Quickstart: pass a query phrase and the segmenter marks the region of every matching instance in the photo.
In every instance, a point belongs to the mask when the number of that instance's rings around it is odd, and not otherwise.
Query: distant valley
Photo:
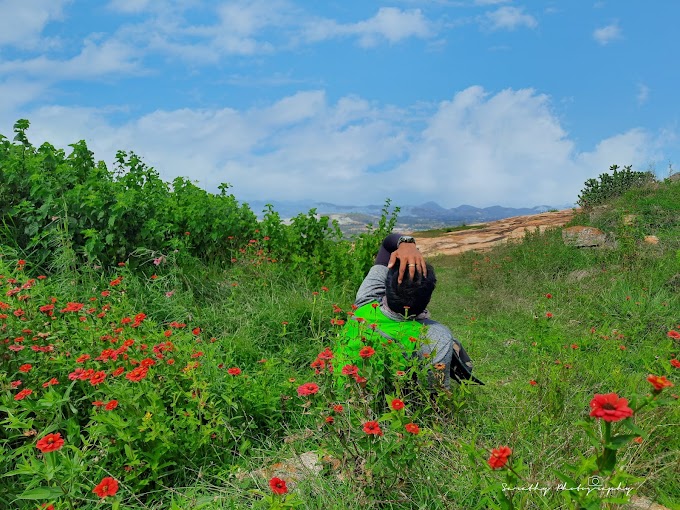
[[[421,205],[411,206],[401,206],[398,215],[397,230],[407,232],[418,231],[467,224],[487,222],[516,216],[533,215],[553,210],[569,208],[573,205],[564,205],[554,206],[544,205],[522,208],[503,207],[498,205],[482,208],[469,205],[464,205],[447,209],[434,202],[428,202]],[[363,232],[369,223],[376,225],[382,214],[383,205],[370,205],[362,206],[340,205],[324,202],[302,201],[256,201],[249,202],[250,207],[261,220],[266,204],[271,204],[276,212],[283,218],[290,219],[301,213],[305,214],[315,208],[317,215],[324,215],[337,221],[342,231],[347,235]]]

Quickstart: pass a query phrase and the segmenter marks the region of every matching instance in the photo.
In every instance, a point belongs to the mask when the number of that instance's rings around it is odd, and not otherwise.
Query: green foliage
[[[265,262],[278,261],[318,282],[323,281],[355,285],[370,265],[380,240],[394,227],[398,208],[391,210],[387,201],[379,225],[351,240],[344,239],[337,223],[313,210],[295,217],[290,225],[285,224],[271,206],[267,207],[264,219],[260,223],[246,204],[239,204],[226,183],[219,186],[219,194],[208,193],[181,176],[170,184],[163,181],[156,170],[148,166],[133,152],[118,151],[113,172],[102,162],[95,163],[94,156],[83,141],[70,145],[72,151],[68,154],[46,143],[37,149],[30,144],[26,134],[29,124],[27,120],[18,120],[14,127],[14,144],[0,135],[0,241],[31,259],[34,265],[54,272],[59,262],[72,269],[82,264],[110,267],[126,259],[133,268],[180,249],[188,256],[225,265],[238,261],[237,254],[256,253]]]
[[[628,190],[634,187],[639,187],[655,182],[654,174],[650,172],[645,172],[633,171],[631,166],[626,166],[620,171],[618,165],[613,165],[609,168],[611,173],[604,173],[599,176],[599,179],[590,179],[585,182],[585,186],[580,195],[577,202],[581,207],[587,208],[599,205],[608,200],[619,196]]]

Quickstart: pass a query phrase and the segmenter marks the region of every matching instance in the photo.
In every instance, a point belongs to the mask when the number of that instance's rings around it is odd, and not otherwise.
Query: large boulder
[[[587,226],[573,226],[562,229],[563,242],[568,245],[581,248],[588,247],[605,247],[609,245],[606,234],[598,228]]]

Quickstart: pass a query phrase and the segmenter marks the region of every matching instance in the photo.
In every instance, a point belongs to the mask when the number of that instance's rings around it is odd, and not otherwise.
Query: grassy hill
[[[295,508],[323,509],[618,508],[636,493],[671,508],[680,508],[678,370],[672,361],[680,356],[680,182],[667,181],[636,188],[583,212],[573,223],[599,227],[617,241],[615,249],[579,249],[565,245],[559,230],[530,235],[522,242],[486,252],[432,259],[439,281],[430,309],[433,317],[448,326],[468,351],[485,386],[461,386],[435,393],[396,374],[385,380],[366,363],[359,368],[368,382],[341,393],[327,369],[325,347],[335,348],[356,288],[338,283],[325,285],[244,247],[234,264],[198,260],[181,247],[158,258],[107,267],[65,264],[46,276],[5,239],[0,264],[2,279],[0,364],[0,508],[32,509],[53,503],[54,508],[188,509]],[[589,416],[595,395],[612,393],[628,400],[612,406],[633,411],[629,419],[607,422]],[[313,475],[288,460],[308,451],[323,470]],[[68,246],[54,246],[55,256],[68,257]],[[424,370],[415,361],[406,374]],[[645,236],[656,236],[658,244],[645,243]],[[389,359],[390,346],[376,355]],[[497,470],[489,466],[495,448]],[[261,231],[250,244],[263,243]]]

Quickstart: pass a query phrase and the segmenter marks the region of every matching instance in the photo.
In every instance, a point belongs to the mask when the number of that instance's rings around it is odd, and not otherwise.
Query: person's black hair
[[[429,303],[436,284],[436,277],[434,269],[430,264],[426,264],[428,276],[424,277],[418,270],[411,280],[408,269],[404,272],[402,283],[398,285],[398,272],[400,261],[397,259],[394,266],[388,270],[386,281],[386,294],[387,304],[392,311],[405,316],[417,315],[424,311]]]

